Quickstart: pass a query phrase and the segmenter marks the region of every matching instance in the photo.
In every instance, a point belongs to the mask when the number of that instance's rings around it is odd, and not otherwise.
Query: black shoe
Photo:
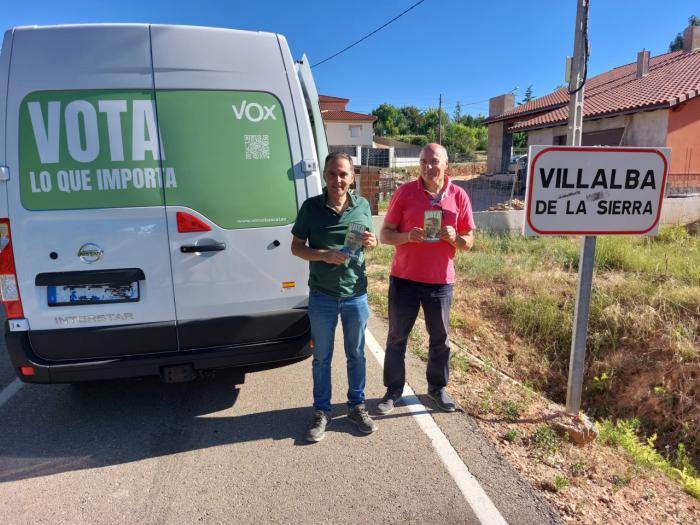
[[[365,434],[370,434],[378,429],[378,425],[370,417],[363,403],[354,407],[349,407],[347,414],[348,419],[356,424],[361,432]]]
[[[393,392],[387,391],[381,402],[379,402],[376,408],[377,412],[381,415],[385,415],[390,413],[394,408],[397,403],[401,400],[402,396],[402,392]]]
[[[314,412],[314,415],[311,424],[305,436],[308,442],[320,442],[324,437],[326,428],[331,425],[331,419],[324,411],[318,410]]]
[[[446,412],[453,412],[457,409],[454,401],[444,388],[433,390],[428,390],[428,396],[433,399],[438,408]]]

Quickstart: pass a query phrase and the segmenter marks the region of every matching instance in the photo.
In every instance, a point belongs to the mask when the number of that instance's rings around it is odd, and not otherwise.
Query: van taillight
[[[202,232],[205,231],[211,231],[211,227],[201,220],[185,212],[176,212],[176,220],[179,233]]]
[[[0,219],[0,295],[5,308],[6,314],[8,319],[19,318],[23,318],[24,316],[18,288],[11,240],[9,219]]]

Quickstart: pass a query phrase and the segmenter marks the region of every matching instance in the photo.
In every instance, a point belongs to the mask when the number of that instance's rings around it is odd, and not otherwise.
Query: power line
[[[401,13],[378,28],[341,50],[321,61],[316,63],[311,66],[313,68],[318,66],[328,61],[353,47],[389,25],[402,16],[416,7],[420,4],[426,0],[420,0]]]

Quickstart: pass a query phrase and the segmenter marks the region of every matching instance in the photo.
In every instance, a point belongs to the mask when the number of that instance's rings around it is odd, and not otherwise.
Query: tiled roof
[[[345,98],[334,97],[325,95],[320,95],[319,93],[319,102],[323,103],[324,102],[342,102],[346,103],[349,102],[349,99]]]
[[[644,110],[659,107],[670,107],[696,96],[700,95],[700,48],[690,52],[677,51],[664,54],[650,59],[649,73],[640,79],[636,79],[636,62],[616,68],[591,78],[586,83],[584,101],[584,119],[594,118]],[[516,108],[497,117],[497,120],[508,120],[522,116],[522,120],[513,124],[511,131],[521,131],[564,124],[569,120],[568,97],[566,90],[560,89],[551,94]],[[552,102],[561,96],[558,107],[554,106],[547,112],[539,114],[527,119],[527,114],[534,112],[526,106],[548,98]],[[540,103],[541,111],[546,108],[546,104]]]
[[[321,112],[324,121],[359,121],[374,122],[377,118],[376,116],[347,111],[331,110],[324,110]]]
[[[514,117],[525,116],[528,114],[537,113],[561,106],[568,103],[569,97],[566,89],[559,89],[549,94],[518,106],[500,115],[488,118],[484,120],[485,124],[504,120],[508,120]]]

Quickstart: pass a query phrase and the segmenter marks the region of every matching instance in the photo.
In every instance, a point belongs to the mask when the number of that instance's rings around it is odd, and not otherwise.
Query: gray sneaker
[[[388,414],[393,410],[395,406],[401,399],[401,392],[391,392],[387,391],[381,402],[378,403],[376,410],[380,415],[384,415]]]
[[[312,421],[305,437],[308,442],[319,442],[324,438],[326,429],[331,425],[331,419],[324,411],[318,410],[314,412]]]
[[[446,412],[454,412],[456,408],[455,402],[447,392],[445,388],[442,388],[434,390],[428,390],[428,396],[433,399],[438,408]]]
[[[347,416],[349,420],[355,423],[360,431],[365,434],[370,434],[374,432],[378,429],[378,425],[370,417],[363,403],[354,407],[348,408]]]

